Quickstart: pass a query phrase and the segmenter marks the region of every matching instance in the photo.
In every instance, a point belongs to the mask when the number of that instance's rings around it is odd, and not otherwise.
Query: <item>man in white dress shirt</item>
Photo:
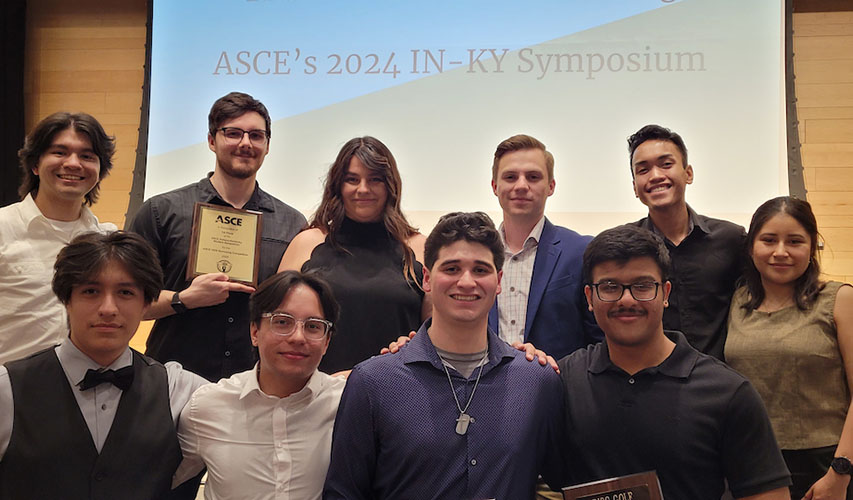
[[[98,198],[100,182],[111,170],[115,143],[96,119],[85,113],[58,112],[47,117],[38,124],[27,137],[19,155],[23,176],[19,191],[22,201],[0,208],[0,364],[23,357],[59,343],[67,334],[63,307],[51,291],[51,280],[57,253],[76,235],[92,231],[116,230],[114,224],[100,224],[89,208]]]
[[[184,458],[175,477],[175,485],[193,476],[206,466],[209,474],[204,490],[206,499],[250,498],[255,499],[287,498],[305,500],[320,499],[330,457],[331,434],[345,379],[320,373],[317,368],[328,347],[339,308],[328,285],[314,274],[287,271],[275,275],[264,281],[250,299],[251,341],[258,348],[260,361],[251,369],[202,388],[195,393],[181,414],[178,433]]]
[[[162,498],[169,493],[172,477],[181,459],[175,420],[193,392],[207,381],[183,369],[175,362],[163,365],[127,347],[146,310],[162,289],[162,275],[155,252],[141,237],[130,232],[86,233],[73,240],[57,257],[52,288],[67,313],[68,336],[62,344],[0,367],[0,499],[43,498],[84,499],[143,499]]]

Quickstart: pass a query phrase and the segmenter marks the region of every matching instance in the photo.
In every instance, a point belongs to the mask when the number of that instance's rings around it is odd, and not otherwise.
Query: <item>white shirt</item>
[[[70,385],[75,398],[88,427],[96,449],[100,453],[112,425],[122,393],[120,389],[109,383],[105,383],[84,391],[79,390],[78,384],[82,381],[88,369],[98,369],[102,367],[83,353],[68,339],[56,347],[56,354]],[[176,423],[181,411],[195,390],[205,384],[209,384],[207,380],[182,368],[178,362],[169,362],[165,364],[169,386],[170,408],[173,419]],[[0,365],[0,461],[3,458],[11,437],[14,417],[14,403],[11,384],[6,367]],[[132,353],[128,348],[119,358],[107,367],[114,370],[132,365]]]
[[[275,499],[298,500],[320,499],[330,459],[332,429],[346,379],[315,371],[303,389],[285,398],[265,394],[258,385],[257,364],[255,369],[236,374],[229,378],[201,388],[194,394],[180,416],[178,434],[184,458],[176,473],[173,486],[194,476],[206,465],[208,472],[204,493],[206,499]]]
[[[545,219],[544,215],[534,227],[526,239],[521,250],[513,255],[506,244],[503,223],[500,228],[500,233],[504,242],[505,259],[501,284],[501,293],[497,296],[499,320],[499,337],[511,345],[514,341],[524,342],[524,331],[526,319],[528,297],[539,240],[543,231]]]
[[[90,209],[83,205],[81,215],[76,221],[65,222],[48,219],[40,212],[31,195],[27,195],[23,201],[0,208],[0,364],[23,357],[61,342],[68,333],[65,309],[53,293],[51,286],[54,265],[58,252],[78,234],[95,231],[107,232],[117,230],[114,224],[100,224]]]

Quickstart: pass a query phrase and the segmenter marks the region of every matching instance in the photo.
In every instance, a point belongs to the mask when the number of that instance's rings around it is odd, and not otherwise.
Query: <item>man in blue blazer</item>
[[[504,241],[506,261],[501,292],[489,314],[489,327],[507,342],[529,342],[558,359],[580,348],[602,340],[603,336],[587,306],[584,296],[581,270],[583,253],[591,238],[552,224],[544,215],[545,202],[555,189],[554,157],[539,140],[527,135],[516,135],[501,142],[494,153],[492,188],[500,203],[504,218],[500,231]]]

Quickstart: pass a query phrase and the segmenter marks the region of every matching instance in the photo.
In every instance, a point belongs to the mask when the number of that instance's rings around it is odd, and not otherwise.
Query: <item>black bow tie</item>
[[[127,390],[132,383],[134,374],[132,365],[116,370],[109,369],[101,370],[88,369],[83,379],[79,384],[80,391],[85,390],[98,386],[103,383],[110,383],[122,390]]]

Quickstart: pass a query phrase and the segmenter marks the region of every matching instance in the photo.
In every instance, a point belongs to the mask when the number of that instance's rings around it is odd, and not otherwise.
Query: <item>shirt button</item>
[[[232,351],[228,350],[223,354],[227,357],[230,357],[231,353],[231,352]]]
[[[515,287],[511,287],[510,290],[512,292],[516,291],[515,290]]]
[[[516,324],[516,320],[511,320],[511,324],[514,325]]]
[[[513,256],[512,259],[513,261],[517,261],[518,259],[518,257],[517,256]]]
[[[630,377],[628,381],[629,383],[630,384],[634,384],[635,382],[634,378],[632,376],[631,379]]]
[[[228,320],[229,323],[233,323],[234,322],[234,318],[233,317],[229,317]]]
[[[101,406],[101,410],[105,410],[107,409],[107,405],[106,404],[102,404]]]
[[[476,459],[472,459],[470,462],[472,466],[476,466],[477,465],[477,461]]]

